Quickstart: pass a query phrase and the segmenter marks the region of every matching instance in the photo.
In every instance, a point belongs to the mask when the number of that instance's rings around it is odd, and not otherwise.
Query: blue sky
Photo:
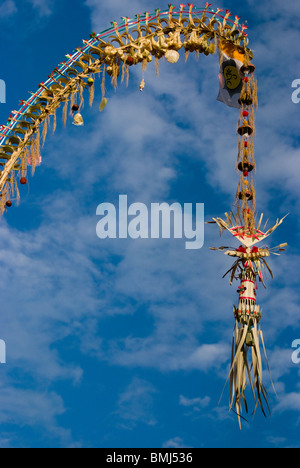
[[[270,365],[278,396],[272,395],[273,418],[265,420],[259,413],[239,430],[235,415],[228,413],[226,394],[219,407],[218,402],[228,371],[233,325],[232,306],[237,300],[236,289],[221,278],[231,265],[230,259],[210,251],[208,247],[231,243],[229,236],[221,240],[216,226],[205,227],[205,246],[199,251],[185,251],[182,240],[102,241],[96,237],[96,207],[103,202],[115,202],[120,194],[128,194],[130,204],[136,201],[148,204],[158,202],[205,203],[206,220],[230,210],[238,181],[234,170],[237,150],[236,122],[238,113],[216,101],[218,90],[218,59],[214,57],[190,57],[173,66],[165,62],[161,64],[159,79],[151,65],[145,75],[146,87],[142,94],[138,91],[143,72],[138,68],[132,70],[129,88],[121,85],[116,93],[108,86],[109,106],[99,115],[97,103],[101,101],[100,82],[96,82],[95,106],[90,110],[87,104],[83,111],[85,127],[73,127],[70,120],[64,130],[59,119],[56,135],[49,134],[43,153],[43,163],[22,193],[21,205],[11,209],[1,221],[0,237],[1,297],[0,336],[7,344],[7,365],[0,367],[0,447],[138,447],[299,447],[300,399],[300,366],[292,363],[292,341],[300,338],[299,251],[299,106],[291,103],[292,81],[300,77],[299,23],[300,7],[296,2],[238,1],[229,0],[213,5],[226,8],[248,21],[250,42],[255,53],[260,105],[257,115],[256,155],[258,167],[256,185],[259,210],[272,220],[290,213],[284,224],[268,240],[270,247],[286,241],[290,244],[287,253],[270,261],[276,278],[258,296],[264,312],[263,325]],[[3,0],[0,6],[1,66],[0,78],[7,84],[7,104],[0,104],[0,121],[5,123],[11,111],[44,81],[56,65],[94,30],[101,33],[115,19],[169,6],[155,1],[115,0],[104,2],[97,0]]]

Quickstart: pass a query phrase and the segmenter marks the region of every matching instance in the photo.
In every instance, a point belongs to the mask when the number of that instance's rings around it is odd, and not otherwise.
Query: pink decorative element
[[[36,157],[35,164],[36,166],[40,166],[42,162],[42,158],[40,155]],[[27,159],[27,164],[30,166],[34,165],[31,163],[33,162],[31,156],[29,155]]]

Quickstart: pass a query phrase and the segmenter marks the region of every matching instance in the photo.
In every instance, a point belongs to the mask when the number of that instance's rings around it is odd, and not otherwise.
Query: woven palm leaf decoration
[[[258,220],[256,209],[256,194],[253,174],[257,173],[254,151],[255,123],[255,110],[257,106],[257,84],[254,76],[255,66],[247,60],[235,45],[221,43],[220,49],[221,77],[221,87],[219,99],[229,106],[239,108],[238,132],[238,156],[236,168],[240,175],[234,208],[230,214],[226,213],[226,219],[214,218],[213,222],[219,226],[221,234],[227,230],[241,245],[237,248],[222,247],[214,250],[219,250],[236,259],[232,267],[224,276],[229,275],[231,286],[236,279],[239,283],[238,292],[239,296],[238,305],[234,307],[234,317],[236,323],[233,336],[231,364],[228,379],[229,383],[229,408],[237,414],[240,427],[243,409],[248,413],[248,405],[246,395],[246,387],[250,387],[254,400],[254,414],[259,405],[265,417],[270,411],[268,394],[263,382],[263,374],[262,353],[264,353],[268,367],[265,344],[261,327],[262,310],[257,303],[257,291],[259,282],[265,286],[264,269],[274,278],[266,259],[272,254],[279,255],[285,248],[287,244],[283,244],[273,249],[266,247],[261,248],[257,246],[274,232],[282,223],[284,219],[278,219],[273,227],[265,231],[267,223],[262,229],[263,213]]]
[[[92,33],[89,40],[84,40],[82,46],[66,56],[66,60],[56,67],[45,82],[39,84],[36,92],[30,94],[29,99],[20,102],[20,108],[12,112],[6,124],[0,127],[0,214],[7,210],[7,202],[17,200],[22,193],[18,189],[21,180],[28,180],[27,173],[29,165],[33,172],[42,161],[41,154],[49,129],[55,132],[57,125],[57,113],[61,107],[63,124],[66,125],[69,113],[73,116],[73,124],[79,127],[84,125],[84,104],[86,97],[92,107],[98,79],[102,95],[101,102],[97,104],[102,113],[108,102],[106,95],[107,80],[116,90],[120,82],[129,82],[131,67],[140,64],[143,76],[140,85],[140,90],[144,91],[146,84],[144,74],[149,64],[153,61],[159,74],[159,60],[166,60],[173,65],[180,59],[180,51],[183,51],[186,59],[191,52],[207,55],[217,54],[219,42],[236,47],[245,55],[245,62],[249,62],[252,54],[249,48],[245,25],[241,25],[238,17],[233,18],[229,11],[211,9],[211,5],[207,3],[205,8],[196,8],[192,4],[182,5],[177,9],[171,4],[165,12],[158,9],[152,14],[137,15],[134,19],[124,18],[120,24],[113,22],[111,28],[99,34]]]
[[[229,408],[236,412],[241,428],[242,408],[243,404],[247,414],[248,406],[245,392],[248,385],[251,389],[255,404],[254,413],[259,405],[265,417],[267,412],[271,414],[268,398],[268,393],[263,383],[263,372],[262,355],[264,355],[270,372],[263,335],[260,324],[263,312],[257,302],[257,292],[259,282],[265,286],[265,280],[264,269],[274,278],[266,259],[272,254],[276,255],[285,250],[286,243],[270,249],[266,247],[260,249],[255,245],[267,238],[284,220],[277,220],[276,224],[266,232],[260,230],[263,214],[260,218],[257,228],[252,229],[239,225],[233,225],[232,218],[225,220],[216,217],[214,221],[222,230],[227,229],[242,245],[237,249],[228,247],[212,248],[212,250],[218,250],[229,256],[237,259],[231,268],[224,276],[229,275],[231,286],[236,278],[240,284],[238,290],[239,299],[238,306],[233,307],[234,316],[236,324],[233,335],[231,363],[228,379],[226,383],[230,380],[229,391]]]
[[[28,183],[28,166],[34,171],[42,162],[41,153],[50,129],[55,132],[57,125],[57,112],[61,108],[63,125],[67,125],[68,115],[72,115],[72,124],[79,128],[84,125],[84,104],[87,97],[90,106],[94,104],[97,81],[101,90],[101,101],[97,104],[102,114],[109,103],[106,95],[107,79],[116,91],[120,82],[129,83],[131,66],[141,65],[142,78],[139,87],[141,93],[146,90],[145,72],[148,65],[154,62],[158,76],[160,59],[176,65],[182,51],[187,61],[190,53],[209,55],[219,55],[220,73],[220,88],[218,100],[233,108],[239,109],[238,130],[239,135],[237,169],[241,173],[236,196],[235,210],[223,220],[217,217],[213,222],[218,224],[222,232],[228,230],[243,245],[238,249],[225,249],[225,254],[237,258],[229,273],[231,284],[236,277],[240,282],[238,306],[234,308],[236,324],[230,373],[230,407],[236,411],[240,423],[242,402],[247,408],[245,389],[248,381],[255,399],[255,408],[259,405],[264,412],[264,401],[267,405],[267,394],[262,382],[262,366],[260,342],[264,348],[263,337],[260,327],[261,311],[256,302],[256,283],[263,280],[263,269],[271,271],[265,259],[272,253],[278,252],[254,246],[271,234],[282,221],[278,221],[274,227],[268,231],[260,230],[262,217],[257,224],[254,178],[256,167],[254,152],[255,120],[254,114],[257,103],[257,84],[254,76],[253,53],[250,48],[245,25],[240,23],[240,18],[231,14],[229,10],[213,9],[208,2],[203,9],[190,4],[181,6],[177,9],[171,4],[165,12],[158,9],[153,13],[140,14],[133,19],[123,18],[121,23],[113,22],[110,28],[99,34],[92,33],[89,40],[84,40],[82,45],[66,56],[66,60],[53,70],[46,81],[39,84],[37,89],[27,100],[21,101],[19,109],[12,112],[6,124],[0,126],[0,214],[12,207],[22,194],[22,187]],[[252,348],[252,365],[248,360],[248,351]],[[280,252],[284,246],[279,246]]]

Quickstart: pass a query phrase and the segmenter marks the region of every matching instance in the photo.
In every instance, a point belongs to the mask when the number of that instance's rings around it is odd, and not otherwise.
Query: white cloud
[[[280,0],[273,0],[272,5],[265,1],[258,3],[254,0],[247,0],[247,2],[251,8],[255,8],[255,10],[258,14],[272,24],[275,21],[297,19],[300,15],[300,11],[299,4],[295,2],[283,2]]]
[[[277,447],[281,447],[287,443],[287,439],[285,437],[269,436],[268,435],[267,440],[268,442],[273,445]]]
[[[163,443],[163,448],[174,448],[172,449],[181,448],[190,448],[185,445],[183,439],[180,437],[175,437]]]
[[[198,347],[187,359],[187,367],[203,370],[209,371],[213,368],[218,367],[228,361],[228,352],[230,347],[225,343],[219,343],[217,344],[209,344],[211,345],[204,344]]]
[[[12,0],[5,0],[0,6],[0,18],[3,19],[4,19],[11,16],[16,13],[17,13],[18,10],[16,5],[14,1]]]
[[[202,408],[206,408],[210,403],[211,399],[207,396],[203,398],[197,397],[199,398],[194,398],[190,399],[185,397],[182,395],[180,395],[180,405],[184,406],[185,407],[192,407],[198,410]]]
[[[282,395],[280,395],[280,399],[274,410],[274,411],[282,413],[283,411],[287,411],[300,412],[300,393],[294,392],[290,392],[292,393],[286,393]]]
[[[53,10],[53,0],[28,0],[31,4],[33,7],[33,8],[37,10],[40,16],[48,16],[52,14]]]
[[[134,18],[135,15],[147,11],[153,12],[158,7],[157,3],[153,0],[115,0],[112,2],[100,3],[96,0],[85,0],[86,5],[91,9],[91,16],[93,28],[99,32],[107,28],[111,21],[120,21],[122,17],[127,17]]]
[[[157,422],[155,417],[153,414],[153,395],[157,392],[154,386],[149,382],[140,378],[134,377],[129,385],[124,392],[121,392],[118,403],[118,408],[116,412],[124,422],[121,427],[132,430],[138,423],[143,423],[149,426],[154,426]]]
[[[44,433],[46,437],[58,441],[58,444],[62,444],[66,446],[72,442],[71,431],[63,428],[58,425],[56,421],[57,417],[65,414],[66,410],[62,398],[54,392],[36,389],[36,390],[17,388],[14,384],[16,383],[5,379],[1,384],[1,398],[0,415],[2,424],[16,425],[20,427],[28,426],[35,427]],[[0,441],[1,447],[7,446],[14,446],[20,442],[16,438],[13,432],[8,437]]]

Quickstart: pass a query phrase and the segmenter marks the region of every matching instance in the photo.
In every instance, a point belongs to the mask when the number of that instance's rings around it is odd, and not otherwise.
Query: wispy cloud
[[[94,30],[95,29],[102,30],[106,29],[105,21],[115,21],[119,22],[122,17],[129,17],[133,18],[136,14],[143,13],[150,10],[151,12],[155,10],[159,6],[152,0],[114,0],[114,2],[108,2],[104,4],[99,4],[98,0],[85,0],[86,5],[91,9],[91,17]]]
[[[207,396],[203,398],[198,397],[196,398],[187,398],[182,395],[180,395],[180,402],[179,400],[180,405],[184,406],[185,407],[191,407],[197,410],[200,410],[201,408],[205,408],[210,404],[211,398]]]
[[[187,447],[187,445],[185,445],[183,439],[180,437],[175,437],[163,443],[163,448],[175,448],[173,449],[180,448],[190,448],[192,447]]]
[[[280,401],[275,408],[275,411],[281,412],[285,411],[300,412],[300,392],[290,392],[292,393],[288,393],[284,394]]]
[[[131,430],[138,424],[142,423],[151,426],[155,425],[157,421],[153,411],[153,397],[157,391],[151,383],[143,379],[136,377],[134,377],[124,392],[121,393],[118,403],[118,408],[116,412],[123,421],[122,426]]]
[[[41,17],[46,16],[50,16],[53,12],[54,0],[27,0],[38,13]]]
[[[16,4],[14,0],[5,0],[0,6],[0,19],[4,19],[9,17],[15,14],[18,10]]]
[[[72,442],[71,431],[63,428],[58,425],[56,420],[58,416],[63,415],[66,411],[62,398],[54,392],[44,390],[44,391],[38,389],[34,390],[22,388],[18,388],[14,386],[14,382],[1,382],[1,399],[0,416],[3,425],[8,424],[10,428],[14,425],[31,427],[35,427],[44,432],[48,438],[55,440],[59,445],[62,444],[66,446]],[[10,447],[16,446],[19,442],[15,438],[14,434],[10,434],[9,438],[0,442],[2,449],[6,445]]]

